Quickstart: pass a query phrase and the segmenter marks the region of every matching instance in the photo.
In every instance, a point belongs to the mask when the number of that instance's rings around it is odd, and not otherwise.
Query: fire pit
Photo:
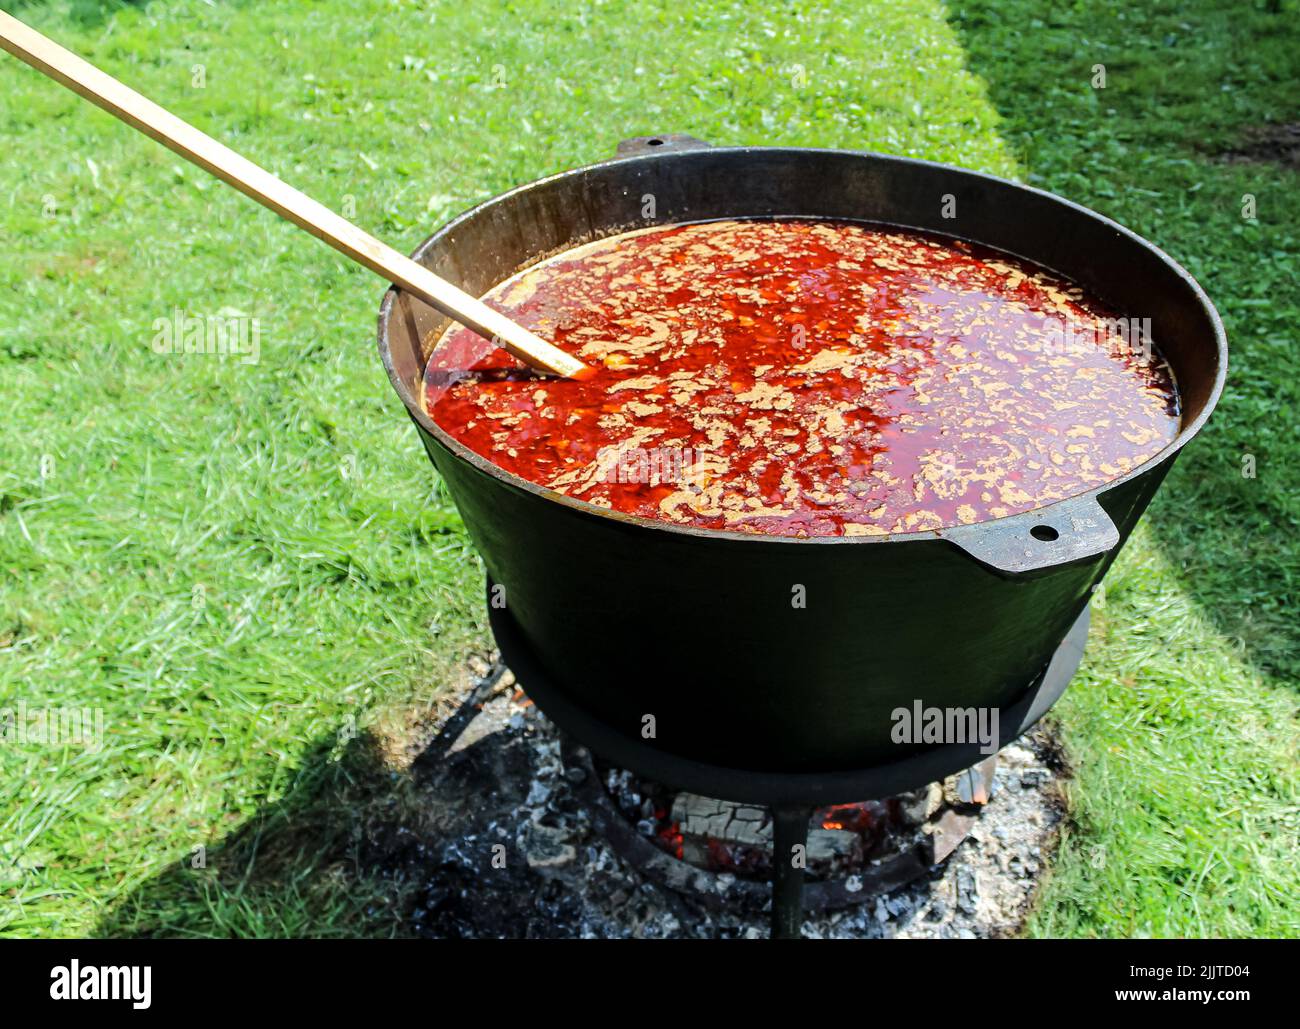
[[[650,879],[669,889],[692,892],[707,903],[725,894],[740,895],[760,907],[768,900],[767,880],[773,875],[774,827],[771,813],[766,807],[735,803],[668,788],[599,761],[581,796],[597,814],[597,822],[621,855]],[[814,808],[806,843],[807,880],[803,893],[804,912],[833,910],[871,900],[920,878],[951,855],[972,828],[979,811],[992,795],[996,756],[945,781],[885,799]],[[569,762],[581,763],[587,752],[569,751]]]
[[[697,529],[621,514],[544,489],[498,468],[458,443],[429,419],[419,396],[426,359],[448,321],[396,289],[385,295],[378,337],[385,364],[488,569],[491,625],[505,659],[547,716],[598,755],[643,777],[707,797],[770,807],[775,851],[773,933],[797,934],[809,820],[815,808],[904,793],[975,765],[990,753],[977,742],[896,734],[895,711],[977,711],[996,727],[992,747],[1007,745],[1037,720],[1063,691],[1083,652],[1088,600],[1180,450],[1205,423],[1223,387],[1227,347],[1216,311],[1191,277],[1160,251],[1110,220],[1049,194],[965,170],[874,154],[769,148],[713,149],[695,139],[666,136],[625,142],[618,158],[516,189],[459,217],[419,247],[414,257],[476,296],[546,255],[648,224],[780,216],[874,223],[957,237],[1010,253],[1075,282],[1125,316],[1147,319],[1180,388],[1183,424],[1175,440],[1148,461],[1101,486],[1026,513],[926,532],[799,539]]]
[[[862,798],[882,798],[917,789],[982,761],[977,742],[940,745],[900,761],[848,773],[756,773],[680,758],[649,742],[617,732],[572,704],[554,684],[528,648],[506,608],[491,604],[494,588],[488,583],[490,622],[504,659],[526,685],[530,695],[553,721],[602,756],[658,782],[678,787],[703,797],[761,804],[770,814],[772,900],[771,931],[773,938],[797,937],[804,912],[804,879],[808,863],[810,820],[819,808],[860,806]],[[1000,713],[998,747],[1011,742],[1033,726],[1064,691],[1082,659],[1090,613],[1086,606],[1043,672],[1017,703]],[[929,840],[888,868],[877,870],[879,888],[895,887],[945,857],[956,844]],[[957,827],[949,825],[950,838]]]
[[[684,798],[681,792],[604,761],[554,725],[525,694],[510,671],[499,662],[448,700],[440,727],[414,769],[421,819],[390,833],[399,842],[404,877],[427,884],[416,894],[409,927],[417,934],[435,937],[757,937],[767,935],[771,897],[761,856],[755,869],[711,866],[680,846],[687,832],[672,832],[677,844],[661,835],[653,804]],[[813,937],[987,937],[1014,933],[1030,905],[1060,817],[1057,781],[1062,769],[1051,736],[1035,729],[1026,739],[973,769],[898,797],[852,805],[842,810],[896,810],[894,830],[869,853],[833,867],[822,863],[816,843],[810,849],[803,930]],[[751,852],[771,850],[770,818],[764,808],[690,795],[695,812],[732,812],[758,830]],[[711,815],[707,823],[676,827],[694,832],[698,844],[717,846],[738,833]]]

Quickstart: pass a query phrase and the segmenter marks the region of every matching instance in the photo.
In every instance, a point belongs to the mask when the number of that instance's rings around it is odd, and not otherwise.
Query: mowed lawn
[[[1235,346],[1231,388],[1208,434],[1186,455],[1108,582],[1086,665],[1060,716],[1077,772],[1070,796],[1073,818],[1029,929],[1043,935],[1297,934],[1296,537],[1296,174],[1271,165],[1225,164],[1196,147],[1231,144],[1236,127],[1297,116],[1284,56],[1297,48],[1286,18],[1161,9],[1108,22],[1086,3],[1037,37],[1028,4],[989,0],[956,19],[937,2],[764,6],[740,3],[457,4],[355,0],[243,3],[17,4],[20,16],[404,250],[474,201],[530,179],[610,155],[621,137],[680,130],[717,143],[856,147],[941,160],[1030,180],[1116,215],[1184,260],[1221,305]],[[398,805],[409,751],[442,688],[491,645],[481,613],[481,568],[378,363],[373,342],[378,280],[4,54],[0,61],[0,227],[0,400],[11,417],[0,443],[0,704],[102,709],[103,748],[0,743],[0,933],[25,936],[121,932],[193,935],[401,933],[404,885],[347,862],[351,788],[377,778]],[[154,352],[155,322],[179,312],[258,319],[259,361]],[[317,833],[261,834],[265,812],[289,810]],[[1259,221],[1240,219],[1240,195],[1259,194]],[[1111,69],[1105,92],[1088,84],[1096,62]],[[1257,456],[1257,477],[1241,478],[1243,452]]]
[[[400,738],[474,649],[487,649],[479,565],[378,362],[372,338],[382,286],[371,276],[6,55],[0,62],[0,216],[5,242],[0,285],[0,400],[10,425],[0,442],[0,703],[102,708],[106,743],[100,751],[5,743],[0,752],[0,928],[14,935],[94,933],[111,916],[113,930],[195,934],[397,932],[390,883],[341,882],[326,863],[331,841],[311,840],[263,877],[266,849],[218,853],[221,840],[269,806],[298,803],[350,779],[353,726],[371,741],[366,761],[399,765]],[[678,130],[721,143],[860,146],[1012,172],[980,85],[962,71],[962,54],[938,4],[835,3],[814,12],[717,3],[543,5],[386,2],[182,2],[19,6],[20,16],[334,208],[405,250],[473,201],[545,174],[609,156],[622,137]],[[260,362],[154,353],[154,321],[179,310],[205,316],[234,311],[259,320]],[[141,889],[169,867],[174,891]]]
[[[1059,712],[1077,775],[1070,792],[1073,821],[1029,931],[1043,935],[1300,935],[1300,778],[1297,694],[1300,684],[1300,174],[1273,140],[1300,124],[1300,15],[1296,3],[1168,2],[1127,6],[1094,0],[1049,7],[1023,0],[981,0],[952,7],[970,67],[984,79],[1003,119],[1000,130],[1033,183],[1109,214],[1163,247],[1195,275],[1216,303],[1229,334],[1230,362],[1227,390],[1207,429],[1177,462],[1134,540],[1105,581],[1105,608],[1095,612],[1087,662]],[[1097,65],[1104,66],[1105,86],[1093,88]]]

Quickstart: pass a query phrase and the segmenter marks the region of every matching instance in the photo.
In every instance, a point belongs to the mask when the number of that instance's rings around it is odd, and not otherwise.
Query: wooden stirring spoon
[[[536,368],[565,377],[588,378],[594,370],[367,233],[330,210],[8,14],[0,10],[0,47],[157,141],[416,297]]]

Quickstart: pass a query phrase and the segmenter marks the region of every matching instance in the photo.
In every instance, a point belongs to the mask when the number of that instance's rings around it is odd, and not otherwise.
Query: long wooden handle
[[[0,47],[179,154],[373,271],[535,367],[563,376],[582,378],[593,373],[589,367],[367,233],[330,210],[8,14],[0,10]]]

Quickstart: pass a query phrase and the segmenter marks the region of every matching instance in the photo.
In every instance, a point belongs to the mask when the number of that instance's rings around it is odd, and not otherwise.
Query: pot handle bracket
[[[1069,499],[1042,509],[989,522],[943,529],[938,534],[990,569],[1008,575],[1022,575],[1096,557],[1114,549],[1120,542],[1118,528],[1094,496]]]
[[[669,133],[650,136],[641,136],[623,140],[617,144],[616,159],[663,153],[712,148],[711,144],[689,135],[681,133]]]

